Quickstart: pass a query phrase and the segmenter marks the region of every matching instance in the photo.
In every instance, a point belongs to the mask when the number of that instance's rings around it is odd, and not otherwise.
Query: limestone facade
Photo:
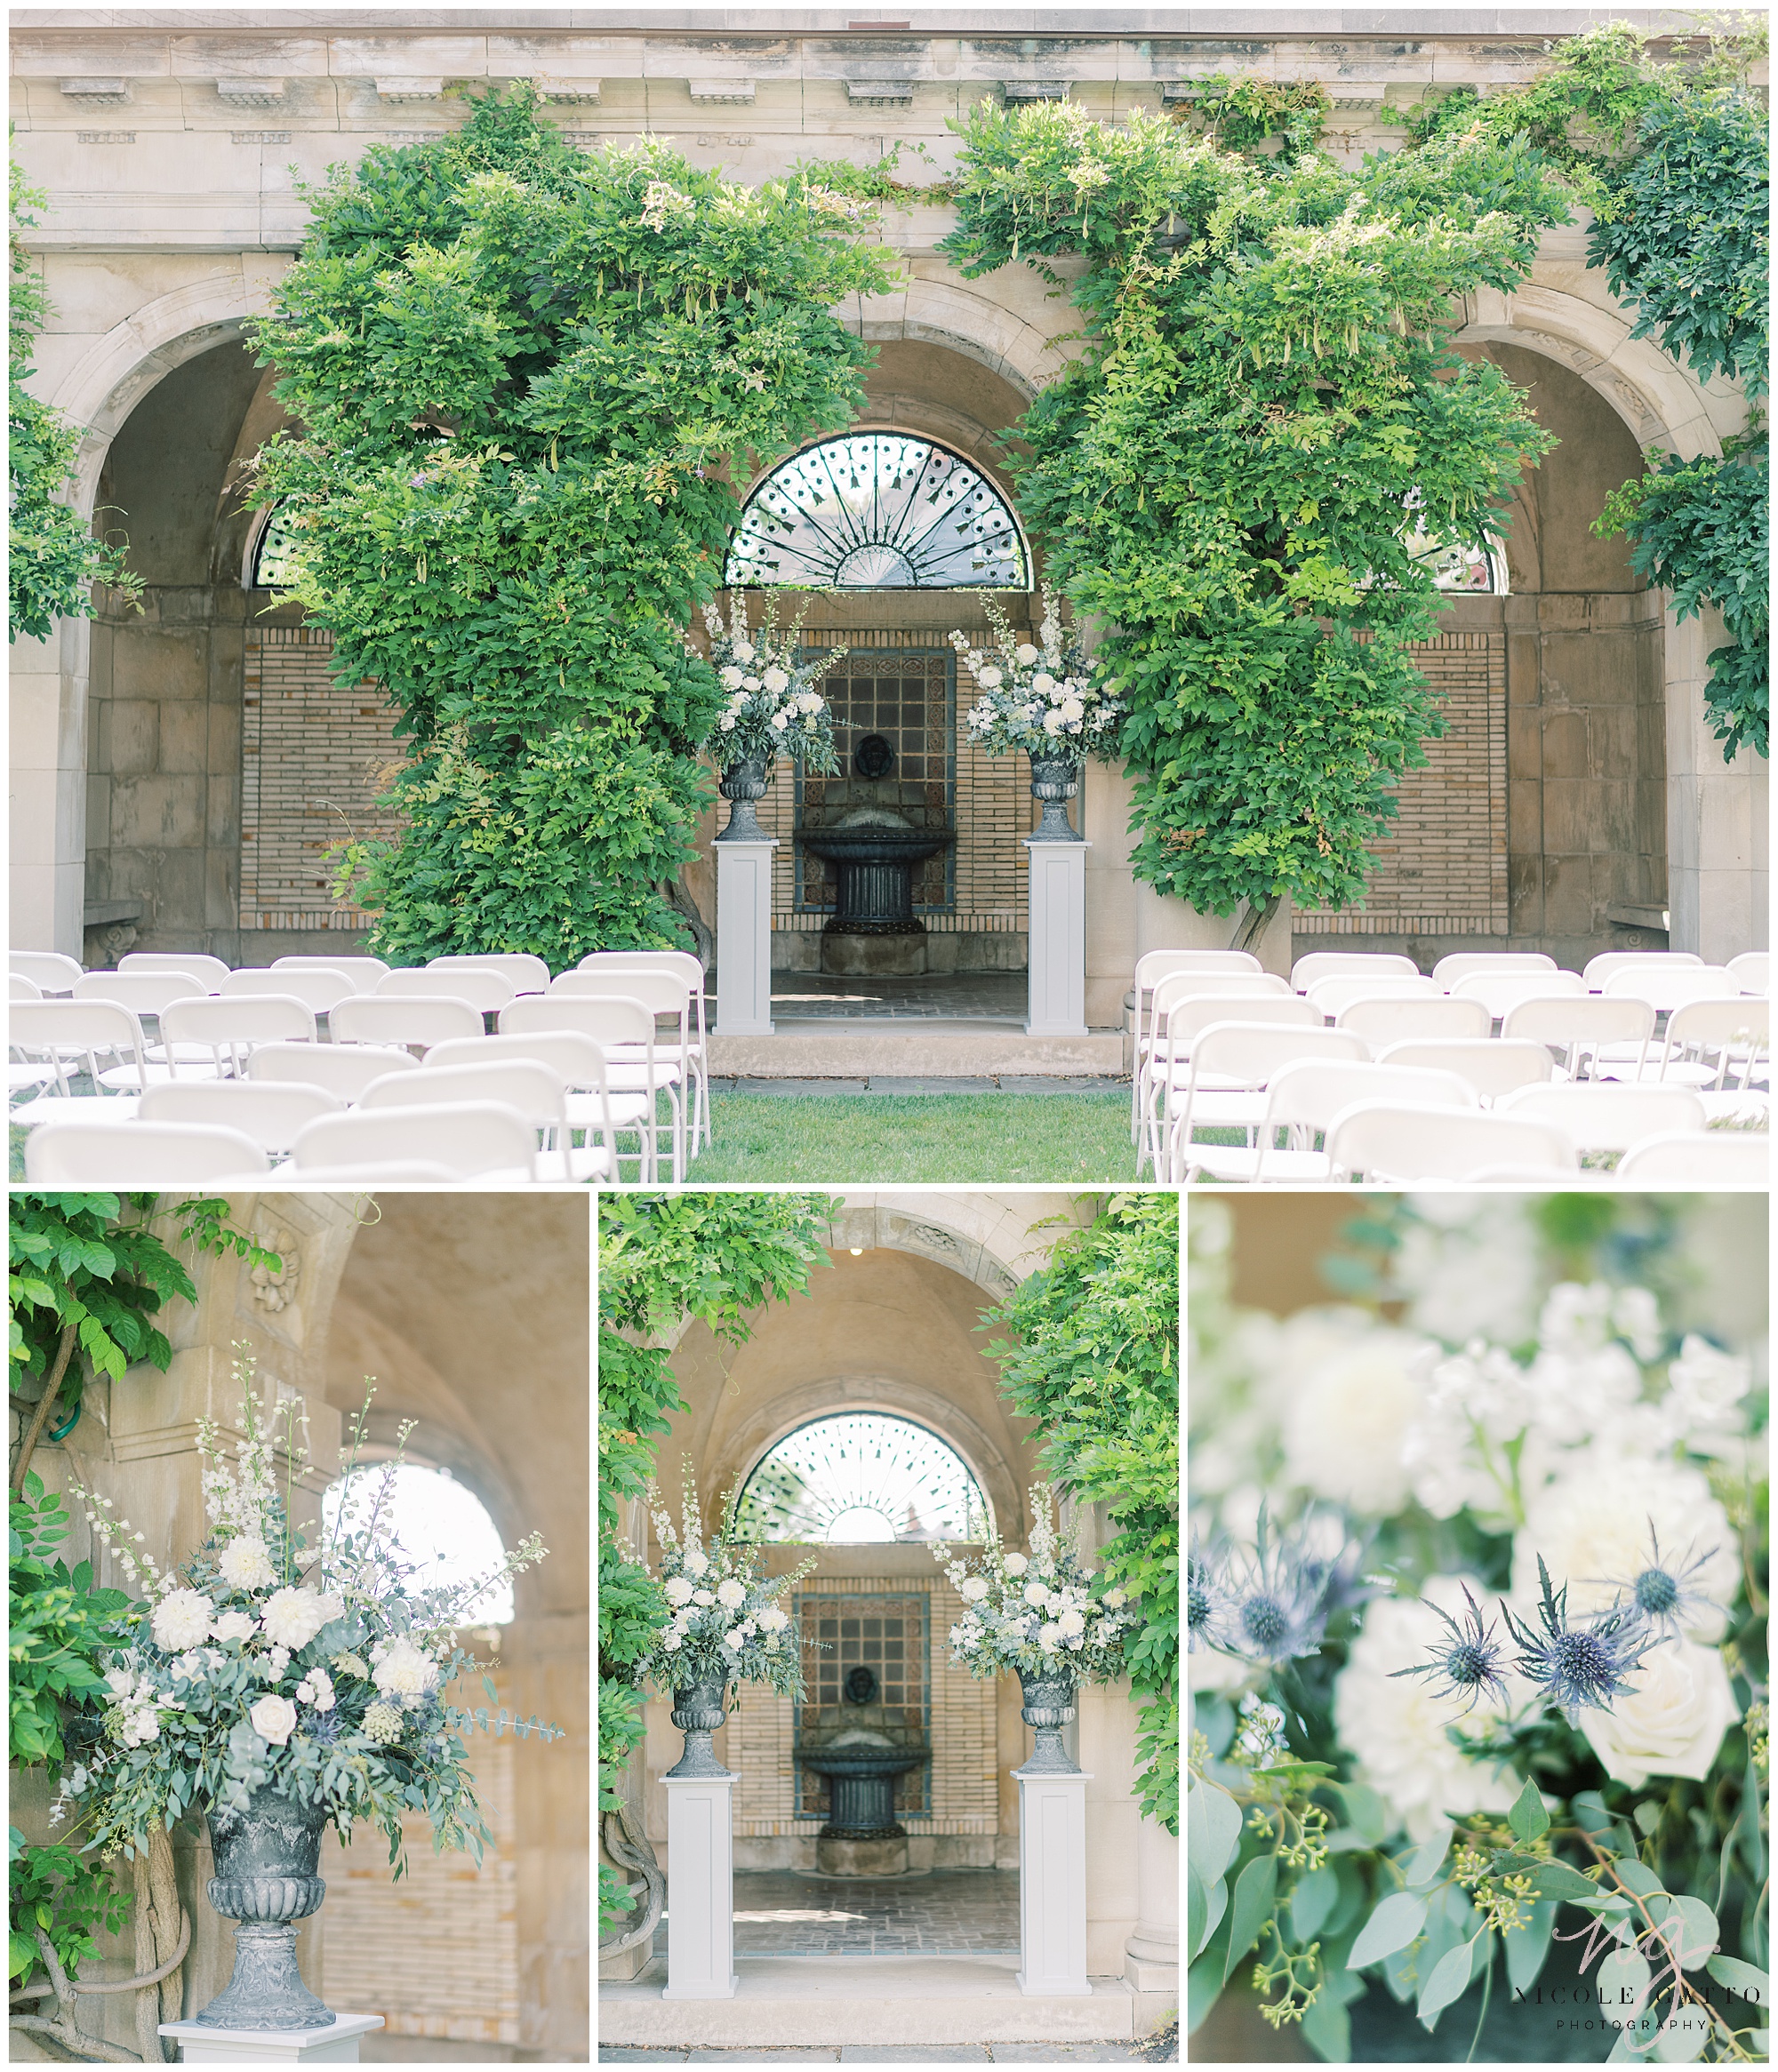
[[[113,508],[150,590],[145,612],[70,622],[13,649],[13,940],[79,952],[92,917],[93,962],[119,947],[203,947],[242,962],[339,943],[355,916],[326,910],[324,848],[364,817],[388,720],[348,686],[329,712],[324,660],[241,584],[253,518],[241,468],[280,417],[237,340],[301,240],[300,186],[372,145],[439,134],[462,119],[457,89],[523,76],[541,79],[553,119],[585,145],[658,135],[694,162],[757,181],[813,155],[870,162],[899,144],[902,178],[936,180],[956,163],[950,121],[982,95],[1010,102],[1065,93],[1101,120],[1178,103],[1212,73],[1320,79],[1334,99],[1329,148],[1349,159],[1398,138],[1386,117],[1432,92],[1524,80],[1580,15],[1530,11],[1484,29],[1470,16],[1273,12],[1236,30],[1169,11],[1129,10],[1112,26],[1011,35],[989,13],[851,26],[846,16],[733,11],[585,27],[550,12],[358,11],[340,34],[280,13],[37,10],[16,17],[12,48],[18,156],[50,203],[29,242],[56,311],[40,348],[36,387],[84,427],[79,506]],[[1453,729],[1407,786],[1365,909],[1300,918],[1299,948],[1332,932],[1429,957],[1462,941],[1547,948],[1570,962],[1598,948],[1667,941],[1717,958],[1765,942],[1765,763],[1746,751],[1725,767],[1698,702],[1716,625],[1678,627],[1590,525],[1607,492],[1655,452],[1711,455],[1747,419],[1739,390],[1695,380],[1641,340],[1585,260],[1584,221],[1546,234],[1529,281],[1511,296],[1483,292],[1462,310],[1461,348],[1497,359],[1563,441],[1514,500],[1506,597],[1454,599],[1426,667],[1452,693]],[[841,314],[880,350],[862,424],[938,437],[1008,484],[997,440],[1063,361],[1065,315],[1029,268],[965,282],[936,251],[955,212],[917,199],[885,218],[903,283]],[[1149,895],[1128,872],[1127,780],[1088,767],[1088,1022],[1115,1022],[1133,958],[1146,948],[1226,940],[1228,923]],[[1003,871],[982,870],[929,926],[958,969],[1022,962],[1017,836]],[[829,636],[925,647],[972,617],[966,596],[868,593],[831,601]],[[1029,807],[1003,768],[955,804],[992,842]],[[278,728],[248,698],[296,658],[301,724]],[[785,966],[805,964],[814,924],[790,894],[788,856],[776,938]],[[690,889],[711,912],[710,821]],[[1264,955],[1287,962],[1291,921],[1280,916]],[[770,810],[787,812],[789,779],[780,773]]]

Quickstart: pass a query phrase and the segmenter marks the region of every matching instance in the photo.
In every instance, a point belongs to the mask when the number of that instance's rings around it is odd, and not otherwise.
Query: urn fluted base
[[[670,1718],[685,1735],[682,1758],[667,1775],[677,1778],[724,1777],[731,1775],[715,1757],[710,1735],[724,1724],[725,1684],[713,1681],[676,1690]]]
[[[1022,1768],[1027,1774],[1078,1774],[1078,1766],[1067,1755],[1060,1729],[1075,1716],[1074,1685],[1067,1677],[1033,1677],[1020,1672],[1022,1695],[1021,1718],[1033,1729],[1034,1751]]]
[[[207,1818],[217,1875],[207,1884],[207,1897],[217,1913],[236,1922],[235,1969],[228,1987],[193,2019],[204,2027],[244,2030],[298,2029],[329,2026],[334,2015],[303,1983],[296,1959],[296,1922],[316,1912],[324,1900],[325,1883],[317,1874],[319,1844],[330,1818],[324,1807],[302,1806],[264,1787],[252,1795],[245,1812],[214,1809]]]
[[[1067,802],[1077,795],[1080,764],[1071,757],[1040,757],[1034,756],[1030,758],[1032,776],[1031,793],[1039,800],[1043,810],[1039,823],[1028,838],[1031,840],[1076,843],[1082,840],[1069,820]]]
[[[717,786],[721,796],[731,802],[731,813],[727,825],[717,837],[717,841],[762,841],[769,838],[757,819],[756,802],[766,796],[772,763],[765,757],[740,759],[723,769]]]

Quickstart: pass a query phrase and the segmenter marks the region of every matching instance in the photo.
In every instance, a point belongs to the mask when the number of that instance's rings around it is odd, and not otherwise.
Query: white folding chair
[[[264,1150],[247,1135],[230,1127],[128,1120],[101,1124],[73,1124],[52,1120],[35,1131],[25,1147],[27,1178],[35,1185],[56,1188],[155,1188],[245,1180],[266,1173],[270,1164]]]
[[[1155,989],[1154,1034],[1138,1066],[1141,1102],[1138,1170],[1152,1165],[1157,1172],[1163,1152],[1162,1116],[1173,1086],[1182,1087],[1189,1069],[1190,1047],[1199,1032],[1215,1022],[1238,1019],[1244,1022],[1313,1028],[1325,1026],[1321,1012],[1308,1001],[1290,993],[1282,979],[1273,979],[1269,989],[1256,989],[1267,974],[1245,974],[1251,990],[1233,983],[1215,983],[1213,974],[1186,972],[1159,980]]]
[[[367,1085],[393,1071],[419,1069],[420,1060],[404,1048],[380,1045],[273,1042],[257,1046],[248,1058],[246,1076],[249,1082],[312,1086],[331,1093],[348,1104],[356,1101]]]
[[[1740,984],[1726,967],[1699,964],[1670,963],[1662,958],[1617,969],[1605,976],[1600,990],[1608,998],[1630,997],[1646,1000],[1660,1016],[1696,1000],[1743,998]]]
[[[1569,1080],[1599,1076],[1602,1061],[1632,1061],[1631,1078],[1641,1070],[1655,1023],[1654,1011],[1646,1002],[1636,999],[1568,995],[1532,996],[1510,1006],[1502,1019],[1502,1040],[1529,1040],[1562,1052],[1562,1070]]]
[[[1189,1158],[1195,1131],[1206,1128],[1240,1128],[1250,1143],[1268,1111],[1267,1086],[1280,1069],[1303,1059],[1363,1060],[1367,1050],[1361,1037],[1325,1028],[1241,1020],[1237,1008],[1228,1020],[1213,1022],[1194,1036],[1184,1084],[1175,1105],[1172,1084],[1165,1089],[1162,1118],[1166,1150],[1156,1177],[1176,1185],[1184,1163]]]
[[[83,968],[76,960],[59,953],[13,949],[9,952],[9,970],[32,980],[45,997],[70,995],[75,983],[83,974]]]
[[[1668,1019],[1654,1077],[1724,1092],[1732,1085],[1738,1064],[1740,1091],[1750,1090],[1758,1067],[1764,1060],[1769,1079],[1769,1001],[1762,996],[1748,996],[1734,1000],[1707,998],[1685,1003],[1674,1008]]]
[[[577,1029],[561,1028],[523,1034],[502,1034],[456,1040],[436,1046],[428,1053],[428,1067],[465,1064],[499,1059],[531,1059],[549,1067],[562,1079],[570,1128],[584,1131],[589,1146],[597,1140],[609,1156],[612,1177],[621,1183],[619,1134],[636,1134],[638,1181],[645,1176],[650,1154],[653,1100],[643,1092],[613,1093],[610,1088],[605,1052],[592,1037]]]
[[[164,1008],[176,1000],[210,996],[210,988],[182,971],[124,972],[120,970],[84,972],[73,987],[72,996],[76,999],[110,999],[132,1010],[140,1019],[159,1016]]]
[[[225,961],[207,953],[181,951],[167,952],[131,952],[118,959],[118,970],[124,973],[184,972],[199,982],[190,989],[199,993],[216,993],[229,974],[230,968]]]
[[[340,1000],[354,996],[359,989],[352,975],[333,966],[305,965],[279,968],[247,966],[228,974],[218,991],[220,997],[260,997],[276,996],[301,999],[320,1017],[329,1015]]]
[[[702,962],[691,952],[676,950],[654,951],[613,951],[592,952],[581,959],[576,970],[617,972],[628,969],[660,969],[683,976],[689,989],[688,1010],[692,1018],[690,1044],[694,1068],[696,1108],[690,1132],[692,1151],[694,1156],[701,1139],[707,1147],[712,1140],[709,1111],[707,975]]]
[[[1450,1073],[1344,1059],[1307,1059],[1281,1068],[1272,1080],[1256,1147],[1251,1149],[1197,1145],[1185,1148],[1185,1184],[1199,1179],[1275,1185],[1322,1184],[1332,1177],[1328,1154],[1315,1148],[1315,1137],[1326,1133],[1335,1116],[1361,1100],[1471,1109],[1478,1104],[1474,1088]],[[1280,1131],[1288,1138],[1282,1148],[1274,1142]]]
[[[1374,1052],[1391,1043],[1416,1039],[1487,1037],[1492,1020],[1483,1003],[1447,996],[1369,996],[1349,1001],[1334,1013],[1334,1027],[1364,1036]]]
[[[1622,1152],[1638,1140],[1656,1133],[1702,1131],[1707,1120],[1702,1102],[1694,1092],[1683,1087],[1597,1082],[1523,1086],[1500,1099],[1494,1112],[1548,1123],[1566,1132],[1580,1152]]]
[[[321,1167],[304,1168],[300,1171],[287,1164],[268,1175],[268,1187],[300,1187],[306,1190],[336,1185],[356,1190],[380,1186],[401,1187],[436,1185],[456,1187],[461,1184],[457,1175],[441,1163],[402,1159],[383,1164],[356,1164],[339,1168]]]
[[[350,976],[360,992],[372,992],[382,977],[388,972],[390,967],[381,958],[360,955],[325,955],[293,954],[276,958],[269,968],[274,971],[314,967],[340,971]]]
[[[1330,974],[1312,979],[1303,996],[1332,1019],[1343,1008],[1358,1000],[1377,998],[1424,999],[1443,997],[1444,988],[1436,979],[1415,972],[1376,975]]]
[[[547,992],[550,980],[549,966],[542,957],[531,953],[451,953],[429,958],[425,969],[448,974],[458,969],[484,968],[496,972],[509,981],[512,995]],[[446,992],[453,990],[448,984],[436,989]]]
[[[1418,965],[1412,957],[1399,953],[1315,951],[1297,958],[1293,964],[1290,980],[1293,990],[1305,994],[1309,987],[1321,979],[1333,976],[1412,977],[1421,976]]]
[[[345,1175],[360,1167],[383,1167],[416,1162],[444,1169],[457,1180],[478,1180],[497,1186],[530,1185],[534,1180],[535,1137],[530,1123],[512,1107],[494,1102],[450,1102],[353,1110],[316,1119],[301,1131],[292,1149],[291,1172],[304,1178],[311,1166]]]
[[[344,1111],[343,1097],[311,1084],[251,1078],[166,1082],[151,1087],[142,1095],[138,1113],[144,1122],[213,1125],[241,1132],[270,1156],[287,1153],[303,1126],[323,1114]]]
[[[1749,951],[1728,959],[1726,968],[1734,978],[1744,992],[1750,994],[1766,994],[1769,989],[1769,954],[1762,951]]]
[[[1501,951],[1454,953],[1438,960],[1433,968],[1433,975],[1446,990],[1454,990],[1456,980],[1476,972],[1495,972],[1557,969],[1556,960],[1545,953]]]
[[[20,1054],[20,1068],[8,1076],[18,1086],[54,1084],[58,1096],[69,1097],[68,1065],[85,1071],[100,1094],[140,1092],[149,1071],[140,1020],[131,1008],[105,999],[45,1000],[9,1004],[8,1045]],[[41,1120],[40,1102],[12,1113],[14,1121]],[[106,1058],[116,1058],[116,1065],[102,1064]]]
[[[41,988],[32,979],[16,972],[9,973],[9,1000],[40,1000],[44,996]]]
[[[362,1044],[409,1046],[425,1050],[440,1042],[484,1033],[483,1012],[469,1001],[452,996],[377,993],[341,1000],[330,1015],[330,1028],[334,1044]]]
[[[502,972],[483,964],[458,964],[444,971],[431,966],[394,970],[378,981],[372,998],[452,998],[466,1001],[484,1015],[495,1013],[514,997],[513,981]]]
[[[1603,989],[1605,980],[1616,971],[1638,968],[1653,969],[1662,965],[1701,965],[1704,960],[1694,953],[1680,951],[1615,951],[1598,954],[1588,961],[1582,973],[1588,990],[1596,992]]]
[[[290,996],[258,995],[243,996],[193,998],[172,1002],[159,1017],[166,1077],[178,1078],[185,1069],[191,1077],[244,1076],[252,1050],[262,1043],[316,1042],[316,1014],[307,1003]]]
[[[1202,966],[1195,963],[1173,971],[1152,971],[1142,983],[1142,975],[1150,960],[1162,955],[1205,957],[1213,952],[1149,953],[1138,962],[1133,1074],[1133,1142],[1140,1140],[1149,1109],[1149,1077],[1157,1047],[1164,1052],[1169,1048],[1160,1036],[1174,1005],[1184,999],[1223,996],[1245,998],[1289,996],[1288,981],[1259,967],[1249,953],[1213,953],[1222,957],[1239,956],[1249,958],[1249,964]],[[1146,1029],[1142,1015],[1145,1000],[1147,1019]]]
[[[1763,1132],[1710,1130],[1656,1133],[1628,1148],[1614,1173],[1619,1183],[1647,1187],[1674,1186],[1685,1188],[1742,1187],[1764,1191],[1769,1182],[1769,1135]]]
[[[659,969],[603,970],[597,968],[561,974],[546,997],[551,1003],[629,999],[646,1006],[655,1022],[648,1043],[601,1040],[606,1051],[610,1084],[615,1089],[641,1092],[655,1086],[667,1092],[671,1119],[673,1171],[676,1182],[684,1177],[688,1125],[696,1110],[696,1081],[701,1061],[692,1054],[689,1023],[691,990],[683,975]],[[510,1021],[502,1013],[501,1032],[524,1033],[525,1025]],[[529,1027],[580,1026],[573,1020],[552,1024],[537,1020]],[[690,1085],[693,1102],[689,1113],[683,1091]],[[671,1035],[659,1028],[663,1020],[675,1025]]]
[[[1550,1124],[1482,1112],[1363,1099],[1334,1116],[1325,1138],[1331,1176],[1335,1181],[1350,1181],[1361,1173],[1367,1184],[1403,1184],[1430,1181],[1466,1182],[1486,1168],[1510,1166],[1527,1172],[1564,1175],[1578,1170],[1578,1157],[1571,1140]]]
[[[543,1140],[533,1150],[533,1172],[539,1181],[589,1181],[605,1176],[612,1166],[607,1152],[597,1146],[574,1150],[563,1075],[536,1059],[505,1057],[451,1065],[436,1064],[431,1056],[418,1072],[393,1074],[366,1088],[358,1108],[362,1113],[398,1106],[495,1102],[515,1109]]]
[[[1449,989],[1454,996],[1477,999],[1486,1004],[1492,1020],[1499,1020],[1522,1001],[1534,998],[1583,997],[1587,987],[1579,973],[1546,966],[1475,970],[1454,980]]]
[[[1549,1082],[1554,1065],[1547,1047],[1534,1042],[1479,1038],[1434,1038],[1406,1041],[1389,1045],[1377,1052],[1378,1062],[1452,1072],[1473,1087],[1484,1103],[1494,1102],[1515,1089]]]

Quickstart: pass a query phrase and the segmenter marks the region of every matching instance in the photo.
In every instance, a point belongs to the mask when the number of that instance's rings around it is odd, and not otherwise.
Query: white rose
[[[715,1602],[715,1597],[709,1590],[701,1588],[694,1591],[693,1600],[694,1604],[705,1607],[712,1605]]]
[[[988,1597],[989,1587],[985,1580],[980,1577],[972,1577],[965,1580],[959,1587],[960,1596],[969,1604],[980,1604]]]
[[[678,1629],[669,1628],[662,1637],[662,1645],[669,1652],[677,1651],[683,1644],[683,1636]]]
[[[1049,1604],[1051,1593],[1042,1582],[1034,1580],[1026,1585],[1023,1593],[1024,1601],[1029,1604],[1040,1607]]]
[[[135,1687],[135,1677],[133,1672],[126,1667],[119,1667],[112,1669],[107,1673],[105,1681],[113,1692],[120,1697],[128,1695]]]
[[[1029,643],[1021,643],[1015,647],[1014,659],[1021,667],[1029,667],[1040,660],[1040,651],[1034,645]]]
[[[1029,1564],[1028,1559],[1023,1554],[1011,1553],[1004,1557],[1003,1565],[1006,1573],[1016,1578],[1025,1573]]]
[[[743,684],[746,690],[749,692],[757,692],[761,687],[760,679],[756,676],[749,675],[743,678]]]
[[[787,729],[789,723],[789,716],[788,712],[781,710],[773,716],[770,724],[773,730],[781,732]]]
[[[735,644],[732,651],[736,660],[743,664],[755,660],[757,650],[752,644],[743,641]]]
[[[1085,1620],[1077,1610],[1069,1609],[1062,1612],[1058,1622],[1062,1634],[1067,1636],[1075,1636],[1082,1634],[1085,1629]]]
[[[287,1588],[277,1590],[267,1602],[260,1620],[267,1636],[278,1645],[293,1650],[306,1646],[320,1630],[324,1621],[321,1600],[316,1593],[304,1588]]]
[[[263,1541],[258,1538],[241,1536],[230,1541],[219,1558],[219,1568],[225,1580],[232,1588],[249,1589],[268,1587],[276,1582],[276,1575]]]
[[[732,664],[724,668],[720,672],[720,680],[725,688],[733,691],[738,689],[742,684],[744,673],[741,668]]]
[[[664,1594],[669,1603],[676,1606],[683,1606],[693,1597],[693,1585],[685,1576],[675,1576],[667,1580],[663,1586]]]
[[[257,1622],[249,1615],[236,1609],[222,1612],[214,1621],[211,1630],[211,1637],[222,1642],[246,1641],[257,1629]]]
[[[1048,1652],[1055,1652],[1060,1643],[1061,1634],[1059,1627],[1053,1622],[1045,1622],[1040,1626],[1037,1639],[1040,1648]]]
[[[736,721],[733,715],[725,715],[718,721],[719,730],[726,732],[735,730]]]
[[[738,1628],[723,1636],[722,1645],[738,1652],[745,1644],[746,1636]]]
[[[1334,1689],[1334,1716],[1339,1742],[1355,1756],[1357,1779],[1376,1789],[1413,1840],[1425,1840],[1442,1824],[1446,1808],[1504,1813],[1520,1788],[1512,1771],[1464,1757],[1446,1735],[1454,1713],[1450,1700],[1431,1695],[1437,1678],[1392,1677],[1392,1672],[1426,1660],[1434,1647],[1447,1638],[1447,1629],[1429,1605],[1406,1597],[1374,1600]],[[1434,1576],[1424,1586],[1421,1596],[1458,1618],[1465,1612],[1461,1586],[1465,1580],[1479,1603],[1488,1595],[1475,1577]],[[1486,1697],[1464,1724],[1479,1733],[1492,1725],[1497,1715]],[[1197,1666],[1210,1659],[1203,1652],[1190,1657],[1192,1686],[1205,1688]]]
[[[717,1602],[726,1608],[733,1609],[744,1603],[746,1593],[744,1586],[737,1580],[732,1577],[720,1582],[715,1594]]]
[[[1403,1460],[1403,1442],[1422,1407],[1425,1370],[1434,1350],[1429,1343],[1396,1332],[1376,1330],[1338,1349],[1304,1372],[1282,1418],[1286,1473],[1293,1482],[1366,1516],[1386,1516],[1404,1508],[1411,1492]]]
[[[1046,697],[1058,689],[1057,680],[1049,672],[1041,670],[1032,677],[1031,689],[1037,694]]]
[[[985,666],[977,672],[976,678],[979,686],[985,691],[991,692],[1000,687],[1004,681],[1004,671],[997,666],[990,664]]]
[[[255,1732],[271,1744],[284,1746],[298,1723],[295,1706],[290,1700],[276,1694],[269,1694],[260,1699],[251,1708],[249,1716]]]
[[[1634,1675],[1634,1694],[1615,1698],[1608,1713],[1587,1708],[1580,1716],[1581,1728],[1609,1774],[1634,1788],[1646,1785],[1653,1775],[1703,1780],[1726,1733],[1739,1714],[1727,1673],[1717,1651],[1686,1637],[1653,1648]]]
[[[170,1653],[186,1651],[207,1639],[216,1610],[211,1599],[199,1591],[187,1588],[172,1591],[156,1604],[152,1617],[152,1630],[156,1643]]]
[[[320,1594],[318,1600],[318,1608],[324,1627],[344,1616],[347,1608],[343,1596],[330,1592]]]
[[[372,1680],[379,1691],[404,1699],[417,1699],[436,1685],[437,1666],[412,1643],[402,1638],[387,1646],[373,1668]]]
[[[782,692],[788,687],[789,681],[789,674],[781,668],[774,667],[765,670],[762,679],[765,689],[775,695]]]

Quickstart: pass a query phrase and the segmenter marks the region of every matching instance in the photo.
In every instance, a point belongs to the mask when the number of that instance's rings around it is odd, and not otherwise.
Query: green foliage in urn
[[[731,1346],[746,1342],[755,1309],[806,1290],[810,1272],[822,1260],[829,1203],[822,1195],[606,1194],[599,1209],[598,1450],[599,1567],[599,1811],[621,1811],[622,1771],[645,1732],[639,1702],[643,1666],[660,1647],[671,1609],[660,1584],[619,1540],[620,1506],[645,1495],[653,1474],[657,1445],[672,1413],[685,1410],[661,1339],[688,1314]],[[600,1916],[605,1924],[634,1908],[634,1895],[610,1866],[600,1863]]]
[[[1021,506],[1077,609],[1100,620],[1108,682],[1129,709],[1118,743],[1139,779],[1132,822],[1138,876],[1209,912],[1247,905],[1251,934],[1285,893],[1309,906],[1346,906],[1362,896],[1370,844],[1394,815],[1394,786],[1441,722],[1407,649],[1432,633],[1440,597],[1414,528],[1477,545],[1498,533],[1497,505],[1549,441],[1497,369],[1461,360],[1446,343],[1454,297],[1522,280],[1543,227],[1565,219],[1566,201],[1537,154],[1525,144],[1459,136],[1343,169],[1288,136],[1277,157],[1239,156],[1157,115],[1101,126],[1070,102],[1005,111],[982,103],[964,122],[957,227],[943,250],[971,277],[1024,261],[1067,289],[1079,315],[1084,349],[1021,420]],[[1070,260],[1065,284],[1048,260]]]
[[[861,205],[797,177],[750,189],[694,169],[653,140],[585,155],[565,145],[524,87],[482,98],[455,134],[402,149],[374,148],[311,195],[312,229],[255,341],[281,373],[277,394],[305,429],[262,453],[264,491],[291,500],[295,596],[334,637],[337,674],[383,685],[412,754],[385,797],[403,831],[345,846],[340,888],[379,914],[376,947],[404,962],[442,951],[533,950],[562,970],[592,949],[674,945],[681,930],[661,888],[677,876],[709,793],[696,758],[719,709],[715,675],[683,639],[698,606],[714,594],[737,502],[726,472],[856,414],[866,350],[830,312],[834,304],[887,284],[884,256],[857,238]]]
[[[1097,1551],[1102,1581],[1139,1602],[1140,1625],[1118,1637],[1139,1708],[1139,1786],[1144,1812],[1177,1831],[1179,1695],[1178,1199],[1157,1192],[1111,1198],[1090,1224],[1060,1237],[1046,1268],[1029,1276],[989,1319],[1011,1334],[989,1348],[1002,1364],[1003,1388],[1019,1415],[1038,1420],[1047,1436],[1041,1465],[1056,1486],[1082,1504],[1103,1505],[1114,1533]]]
[[[44,283],[22,242],[22,232],[34,225],[45,196],[27,184],[16,162],[9,163],[9,636],[46,637],[60,617],[92,615],[91,587],[96,580],[112,585],[125,601],[139,596],[142,584],[125,570],[126,545],[97,540],[75,508],[61,500],[74,476],[81,437],[80,428],[28,389],[36,340],[51,314]]]

